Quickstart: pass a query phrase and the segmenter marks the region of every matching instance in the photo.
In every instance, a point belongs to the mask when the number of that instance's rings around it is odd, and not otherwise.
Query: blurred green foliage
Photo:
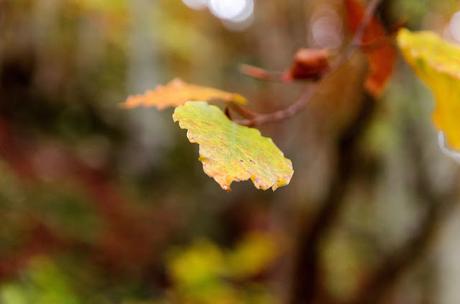
[[[2,287],[0,291],[0,297],[3,304],[26,304],[30,303],[45,304],[57,303],[68,304],[77,304],[82,303],[71,287],[69,279],[55,264],[48,259],[43,257],[37,257],[30,261],[24,272],[25,272],[20,281],[15,283],[10,283]]]

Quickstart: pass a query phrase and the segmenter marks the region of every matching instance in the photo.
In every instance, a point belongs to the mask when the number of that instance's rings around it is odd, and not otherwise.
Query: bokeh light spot
[[[246,19],[252,14],[253,6],[253,0],[210,0],[209,7],[212,13],[217,17],[221,19],[231,21],[238,22]]]
[[[313,15],[311,19],[310,34],[310,39],[313,46],[320,48],[328,48],[332,49],[340,47],[343,41],[343,33],[342,24],[339,16],[334,9],[327,6],[321,6]]]
[[[208,0],[182,0],[185,5],[192,9],[199,10],[204,9],[206,8],[208,4]]]
[[[449,28],[452,36],[452,38],[458,42],[460,42],[460,11],[456,13],[455,13],[452,18],[450,22]]]

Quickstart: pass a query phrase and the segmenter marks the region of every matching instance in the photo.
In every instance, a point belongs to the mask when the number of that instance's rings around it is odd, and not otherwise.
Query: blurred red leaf
[[[297,51],[294,57],[293,63],[290,69],[285,73],[283,77],[285,81],[300,80],[319,80],[322,76],[329,68],[329,52],[324,49],[312,49],[302,48]]]
[[[380,96],[392,74],[396,57],[396,49],[391,45],[391,40],[387,39],[387,34],[383,26],[377,18],[373,17],[369,24],[364,31],[361,41],[360,40],[361,49],[366,55],[369,62],[369,72],[365,86],[368,92],[375,96]],[[363,21],[365,13],[365,7],[357,0],[345,0],[345,7],[347,14],[347,21],[349,29],[353,32],[356,32],[361,25]],[[375,42],[375,47],[368,47],[374,45]]]

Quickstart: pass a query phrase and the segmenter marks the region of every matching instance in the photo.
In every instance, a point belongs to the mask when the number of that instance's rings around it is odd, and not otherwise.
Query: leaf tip
[[[233,94],[233,101],[238,104],[242,105],[246,105],[248,103],[247,99],[243,96],[239,94]]]

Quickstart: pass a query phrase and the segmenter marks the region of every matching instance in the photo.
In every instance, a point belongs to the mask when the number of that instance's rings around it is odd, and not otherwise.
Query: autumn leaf
[[[204,240],[199,240],[188,248],[178,251],[171,255],[167,266],[168,272],[175,284],[184,287],[196,289],[203,285],[203,283],[214,281],[224,275],[226,271],[225,259],[225,255],[219,247],[208,241]]]
[[[240,72],[256,79],[265,80],[275,80],[285,82],[291,82],[295,80],[310,80],[317,81],[328,71],[330,66],[329,63],[330,55],[327,49],[311,49],[303,48],[298,50],[294,56],[292,64],[290,68],[283,72],[270,72],[261,68],[245,64],[240,67]]]
[[[387,34],[383,26],[377,18],[373,17],[369,24],[364,31],[360,42],[362,51],[365,53],[369,63],[369,70],[365,85],[366,90],[371,94],[376,97],[380,96],[392,74],[396,57],[396,51],[389,40],[387,39]],[[350,29],[354,34],[361,25],[363,21],[365,13],[365,9],[361,3],[357,0],[345,0],[345,7],[347,14],[347,22]],[[368,47],[373,45],[374,43],[376,47]]]
[[[203,165],[204,172],[211,177],[225,190],[230,190],[230,186],[233,181],[244,181],[250,179],[258,189],[266,190],[270,188],[274,190],[289,183],[293,173],[292,162],[287,159],[270,138],[263,137],[257,129],[241,126],[228,119],[220,109],[205,102],[188,102],[184,105],[176,108],[173,115],[173,121],[179,122],[180,128],[188,130],[187,135],[190,142],[199,144],[199,158]]]
[[[165,85],[160,85],[154,90],[148,91],[142,95],[137,95],[129,97],[122,105],[125,108],[129,109],[142,106],[145,107],[155,107],[160,110],[170,107],[176,107],[181,105],[188,101],[197,100],[204,100],[208,101],[213,100],[220,100],[228,102],[233,102],[239,104],[244,104],[247,102],[245,98],[239,94],[231,93],[211,88],[189,84],[179,79],[175,79]]]
[[[403,28],[398,34],[397,40],[405,58],[417,74],[432,91],[436,101],[436,106],[433,116],[433,120],[436,127],[445,134],[446,139],[449,146],[455,149],[460,149],[460,46],[448,43],[440,38],[435,34],[431,32],[421,32],[413,33]]]
[[[319,80],[324,73],[329,69],[329,52],[324,49],[308,49],[304,48],[298,50],[295,55],[293,63],[291,67],[284,75],[284,79],[288,81],[293,80]]]

